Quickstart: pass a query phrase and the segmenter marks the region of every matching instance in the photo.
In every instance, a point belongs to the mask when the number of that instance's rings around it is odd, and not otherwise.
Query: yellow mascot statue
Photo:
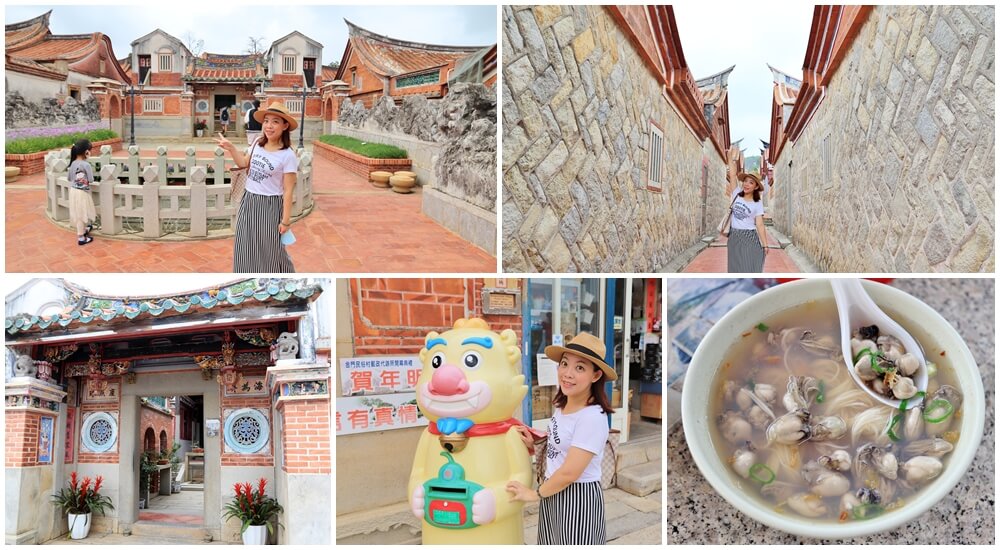
[[[420,353],[423,368],[416,387],[418,408],[431,423],[420,437],[408,485],[408,496],[413,513],[422,519],[422,539],[424,544],[523,544],[522,503],[510,501],[504,485],[512,479],[530,486],[531,467],[528,451],[514,427],[521,423],[512,418],[527,392],[520,364],[521,355],[515,332],[509,329],[497,334],[483,319],[459,319],[451,330],[442,333],[430,332]]]

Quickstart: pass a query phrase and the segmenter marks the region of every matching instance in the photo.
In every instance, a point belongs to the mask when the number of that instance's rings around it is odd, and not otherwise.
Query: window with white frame
[[[296,55],[282,55],[282,73],[296,73]]]
[[[173,72],[172,63],[173,59],[173,55],[169,53],[159,53],[158,56],[158,68],[159,72]]]
[[[302,113],[302,99],[297,99],[295,100],[286,100],[286,105],[289,111],[293,113]]]
[[[648,151],[649,155],[648,178],[647,186],[652,189],[662,190],[663,180],[662,182],[663,148],[663,132],[650,120],[649,144]]]
[[[163,98],[143,98],[143,112],[163,112]]]

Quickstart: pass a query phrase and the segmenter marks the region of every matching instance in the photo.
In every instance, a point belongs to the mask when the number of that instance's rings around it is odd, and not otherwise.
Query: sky
[[[756,2],[728,3],[723,7],[702,2],[674,4],[674,13],[686,61],[696,79],[707,77],[735,65],[728,81],[729,91],[730,135],[733,143],[743,138],[741,145],[747,157],[760,155],[761,140],[769,140],[773,79],[768,64],[800,80],[814,6],[809,4]]]
[[[247,49],[250,37],[264,37],[264,51],[274,41],[296,30],[323,44],[322,64],[341,61],[349,33],[344,19],[376,33],[404,40],[444,45],[483,46],[497,43],[497,9],[495,5],[475,6],[438,5],[434,6],[328,6],[311,5],[301,6],[249,5],[245,2],[218,0],[193,3],[168,1],[164,5],[180,6],[173,9],[153,9],[132,5],[5,5],[5,25],[33,18],[52,8],[49,27],[54,34],[72,34],[102,32],[111,38],[116,57],[120,59],[129,55],[131,42],[159,28],[184,42],[188,33],[204,41],[204,51],[221,54],[242,54]]]

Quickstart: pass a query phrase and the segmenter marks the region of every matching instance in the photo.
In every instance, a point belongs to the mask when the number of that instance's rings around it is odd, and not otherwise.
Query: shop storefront
[[[543,356],[547,345],[563,345],[581,331],[603,336],[607,349],[606,362],[614,367],[619,377],[617,381],[608,383],[608,394],[615,410],[610,420],[612,429],[620,430],[622,442],[628,441],[633,431],[642,432],[642,422],[658,424],[661,417],[660,401],[662,372],[660,366],[662,279],[621,278],[617,279],[579,278],[533,278],[525,281],[525,298],[522,303],[523,331],[523,363],[526,380],[531,380],[531,398],[523,404],[523,417],[531,420],[532,426],[544,430],[552,414],[552,400],[556,391],[555,363]]]

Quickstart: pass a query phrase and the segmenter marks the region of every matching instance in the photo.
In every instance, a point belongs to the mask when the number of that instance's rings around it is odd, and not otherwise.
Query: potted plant
[[[93,511],[104,515],[105,509],[114,509],[110,497],[98,494],[103,481],[103,476],[98,476],[91,487],[92,480],[88,477],[84,477],[82,482],[78,482],[77,472],[73,471],[71,475],[70,486],[62,489],[52,497],[54,504],[67,514],[67,518],[71,539],[82,539],[87,537],[91,528]]]
[[[225,506],[224,519],[237,518],[241,523],[241,534],[244,545],[259,544],[266,544],[267,535],[274,532],[274,526],[271,520],[284,510],[277,500],[265,494],[267,480],[261,477],[255,490],[249,482],[234,484],[235,498]]]
[[[204,119],[200,119],[195,121],[194,127],[197,137],[203,137],[204,132],[207,128],[207,121]]]
[[[180,468],[181,457],[176,452],[181,449],[181,445],[175,441],[172,446],[168,454],[169,462],[171,466],[171,493],[180,493],[180,480],[177,479]]]
[[[149,494],[151,483],[153,478],[159,469],[152,457],[152,452],[148,451],[141,454],[140,465],[140,476],[139,481],[140,501],[147,503],[150,501]]]

